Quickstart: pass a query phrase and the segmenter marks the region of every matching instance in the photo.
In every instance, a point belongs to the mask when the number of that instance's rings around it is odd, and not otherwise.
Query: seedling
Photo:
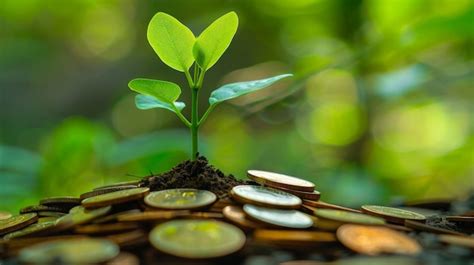
[[[171,68],[184,73],[192,93],[191,112],[191,122],[180,112],[185,108],[185,103],[177,101],[181,93],[180,85],[167,81],[139,78],[131,80],[128,85],[131,90],[139,93],[134,100],[138,109],[162,108],[174,112],[185,125],[190,128],[192,137],[192,160],[196,159],[198,152],[198,129],[205,121],[214,108],[220,103],[267,87],[281,79],[292,76],[290,73],[259,80],[227,84],[213,91],[209,99],[209,107],[201,118],[198,112],[198,93],[202,87],[205,74],[219,59],[229,46],[238,28],[238,15],[234,12],[230,12],[220,17],[210,25],[196,38],[190,29],[181,23],[175,18],[163,12],[157,12],[148,24],[147,37],[150,44],[161,60]],[[190,67],[193,69],[191,74]]]

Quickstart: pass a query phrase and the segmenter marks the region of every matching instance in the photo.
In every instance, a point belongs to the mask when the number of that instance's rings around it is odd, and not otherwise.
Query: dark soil
[[[187,160],[179,164],[167,172],[162,173],[158,175],[147,176],[140,182],[139,186],[144,186],[149,187],[151,191],[178,188],[190,188],[208,190],[216,194],[220,198],[227,198],[230,190],[233,186],[249,183],[243,180],[238,180],[232,175],[226,175],[218,169],[208,163],[208,161],[204,156],[200,156],[196,161]]]

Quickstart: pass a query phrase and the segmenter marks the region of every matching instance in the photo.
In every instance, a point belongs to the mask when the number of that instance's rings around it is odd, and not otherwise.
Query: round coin
[[[391,222],[403,224],[405,220],[425,221],[426,217],[424,215],[410,211],[397,208],[383,206],[371,205],[365,205],[361,207],[362,211],[368,214],[381,217]]]
[[[315,190],[311,192],[306,192],[288,189],[280,187],[274,187],[277,189],[290,193],[299,197],[304,200],[308,200],[317,201],[319,200],[321,196],[320,192]]]
[[[74,205],[78,205],[81,203],[81,199],[76,197],[68,196],[60,196],[56,197],[50,197],[40,200],[40,204],[42,205],[53,206],[66,205],[69,207]]]
[[[274,209],[247,204],[243,208],[244,212],[250,217],[259,221],[272,225],[290,228],[301,229],[308,228],[313,225],[313,220],[307,215],[299,211],[295,210]]]
[[[2,235],[25,227],[37,221],[38,217],[36,213],[30,213],[26,214],[16,215],[9,218],[8,219],[0,220],[0,235]]]
[[[186,209],[193,209],[205,207],[210,205],[215,202],[217,198],[215,194],[209,191],[204,190],[190,189],[169,189],[160,191],[152,192],[146,196],[144,200],[147,205],[158,208],[165,209],[179,210]]]
[[[87,223],[95,219],[103,216],[110,212],[111,206],[88,210],[81,206],[77,206],[68,214],[56,220],[55,231],[62,231],[70,229],[77,225]]]
[[[320,201],[303,200],[303,205],[309,206],[315,208],[320,208],[331,209],[340,210],[357,213],[361,213],[361,211],[350,208],[345,207]]]
[[[295,246],[304,246],[318,244],[324,244],[333,243],[337,241],[335,236],[333,233],[316,231],[275,230],[258,229],[254,233],[254,239],[257,241],[268,243],[276,245]]]
[[[279,187],[298,191],[309,192],[314,192],[315,185],[309,181],[294,177],[282,174],[272,172],[257,170],[248,170],[247,173],[248,177],[257,182],[264,185],[272,187]]]
[[[418,254],[421,250],[421,246],[413,239],[402,233],[385,227],[377,226],[368,226],[349,224],[344,224],[337,231],[337,238],[342,244],[356,252],[367,255],[377,255],[382,253],[401,254]]]
[[[277,208],[291,209],[295,209],[299,208],[302,202],[300,198],[296,196],[280,190],[260,186],[250,185],[240,185],[232,188],[231,193],[232,197],[236,200],[244,204],[248,203],[253,204]]]
[[[98,187],[93,189],[94,190],[98,190],[111,188],[118,187],[129,186],[133,186],[138,187],[140,181],[134,180],[130,181],[127,181],[110,184]]]
[[[254,221],[246,217],[245,213],[240,206],[226,206],[222,211],[224,217],[238,226],[245,229],[249,229],[264,228],[265,226],[264,224]]]
[[[125,186],[119,186],[103,188],[84,193],[80,195],[80,199],[83,200],[87,198],[96,196],[121,190],[134,189],[138,187],[135,185],[127,185]]]
[[[111,260],[119,254],[119,247],[114,243],[110,241],[102,239],[82,238],[84,239],[76,239],[60,240],[42,243],[23,249],[20,253],[18,257],[22,263],[33,264],[54,264],[59,260],[63,264],[96,264],[105,262]]]
[[[22,237],[29,236],[38,235],[44,232],[45,232],[55,226],[55,220],[53,221],[40,222],[32,224],[20,230],[15,231],[5,235],[4,238],[5,239],[21,238]]]
[[[360,224],[371,225],[385,225],[385,220],[381,218],[368,215],[364,214],[350,212],[346,211],[329,209],[315,209],[314,214],[318,219],[317,223],[318,227],[330,229],[335,229],[340,226],[346,223]]]
[[[239,229],[232,225],[218,221],[208,220],[174,220],[156,226],[150,233],[149,240],[154,247],[163,252],[179,257],[199,259],[202,258],[212,258],[224,256],[235,252],[241,249],[245,243],[246,239],[244,233]]]
[[[132,201],[138,200],[144,197],[149,192],[149,188],[135,188],[133,189],[127,189],[108,193],[88,198],[82,201],[82,205],[87,208],[104,207],[102,206],[114,205]]]

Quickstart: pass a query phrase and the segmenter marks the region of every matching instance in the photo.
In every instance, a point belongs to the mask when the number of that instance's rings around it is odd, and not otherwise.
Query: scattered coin
[[[138,200],[144,197],[149,192],[149,188],[135,188],[133,189],[127,189],[108,193],[87,198],[82,201],[82,205],[87,208],[104,207],[102,206],[114,205],[132,201]]]
[[[133,185],[127,185],[125,186],[121,186],[104,188],[84,193],[80,195],[80,199],[83,200],[87,198],[109,193],[118,191],[137,188],[137,186]]]
[[[23,237],[28,236],[36,236],[38,235],[46,232],[55,226],[55,221],[46,221],[48,222],[35,223],[28,226],[20,230],[15,231],[7,234],[4,237],[4,239],[10,239]]]
[[[21,209],[20,212],[21,214],[39,212],[45,212],[43,211],[52,212],[60,212],[67,213],[68,209],[56,207],[54,207],[43,205],[35,205],[33,206],[28,206]]]
[[[464,234],[455,231],[442,228],[429,225],[420,222],[408,220],[405,221],[405,226],[413,229],[432,233],[439,234],[447,234],[458,235],[462,235]]]
[[[42,205],[51,206],[65,206],[71,208],[76,205],[80,205],[81,201],[81,199],[76,197],[68,196],[60,196],[56,197],[50,197],[42,199],[39,203]]]
[[[141,181],[133,180],[131,181],[127,181],[110,184],[94,188],[93,190],[100,190],[112,188],[121,187],[135,186],[136,189]]]
[[[234,199],[244,204],[248,203],[253,204],[277,208],[295,209],[299,208],[302,202],[301,199],[294,195],[276,189],[259,186],[251,185],[240,185],[235,187],[231,190],[231,194]]]
[[[248,170],[247,173],[248,177],[253,180],[260,184],[272,187],[279,187],[298,191],[309,192],[314,192],[315,185],[309,181],[294,177],[282,174],[272,172],[257,170]]]
[[[474,249],[474,238],[472,237],[465,236],[451,235],[441,235],[438,237],[439,241],[440,241],[447,244],[459,246],[469,248]]]
[[[194,219],[223,219],[224,217],[222,213],[208,212],[191,212],[187,218]]]
[[[361,211],[350,208],[345,207],[320,201],[303,200],[303,203],[304,205],[316,208],[320,208],[331,209],[340,210],[357,213],[362,213]]]
[[[264,228],[265,226],[264,224],[254,221],[246,217],[245,213],[240,206],[227,206],[222,210],[224,217],[238,226],[245,229],[249,229]]]
[[[38,217],[49,217],[58,218],[63,216],[67,214],[63,212],[46,211],[39,211],[35,213],[37,213]]]
[[[190,211],[186,210],[182,210],[172,211],[165,210],[163,211],[152,211],[133,213],[129,213],[117,216],[118,221],[123,222],[151,222],[164,221],[172,219],[179,217],[185,217],[190,215]]]
[[[21,229],[37,221],[38,217],[36,213],[28,213],[26,214],[16,215],[9,218],[8,219],[0,220],[0,235],[1,235],[17,230]]]
[[[89,222],[95,219],[103,216],[110,212],[111,206],[88,210],[82,207],[83,206],[79,206],[72,209],[70,213],[60,218],[56,222],[55,227],[55,231],[61,231],[68,230],[78,225],[84,224]]]
[[[210,205],[214,203],[217,198],[215,194],[209,191],[204,190],[190,189],[169,189],[160,191],[152,192],[145,197],[145,203],[150,206],[163,209],[172,209],[176,210],[187,209],[193,209],[202,208]]]
[[[335,235],[333,233],[316,231],[309,231],[287,230],[278,230],[258,229],[253,232],[254,240],[260,242],[277,245],[292,246],[313,245],[333,243],[337,242]]]
[[[174,220],[156,226],[150,233],[149,240],[154,247],[161,251],[175,256],[187,258],[212,258],[224,256],[235,252],[241,249],[245,243],[245,234],[239,229],[232,225],[218,221],[208,220]]]
[[[78,239],[60,240],[52,242],[41,243],[24,249],[19,253],[19,259],[22,263],[35,264],[53,264],[59,260],[62,264],[95,264],[105,262],[111,260],[119,254],[119,248],[117,245],[110,241],[102,239],[90,239]]]
[[[122,216],[128,214],[136,213],[140,213],[142,212],[138,209],[132,209],[130,210],[122,211],[107,215],[103,217],[98,218],[92,221],[92,223],[96,224],[100,224],[105,223],[114,222],[118,221],[119,216]]]
[[[419,253],[421,250],[421,246],[413,239],[404,234],[385,227],[375,226],[368,226],[349,224],[345,224],[338,228],[337,233],[337,237],[341,243],[352,250],[361,254],[370,255],[377,255],[382,253],[403,254],[410,255]]]
[[[135,223],[127,222],[129,223],[122,222],[118,222],[120,223],[100,224],[91,224],[79,226],[74,229],[75,233],[82,234],[109,234],[123,232],[138,229],[139,225]]]
[[[13,216],[12,215],[10,212],[3,211],[0,211],[0,220],[4,220],[9,218]]]
[[[313,225],[313,220],[307,215],[301,212],[296,210],[276,209],[268,208],[247,204],[243,206],[244,212],[253,219],[269,224],[283,227],[299,229],[308,228]]]
[[[315,190],[311,192],[306,192],[288,189],[280,187],[275,187],[275,188],[289,193],[299,197],[302,199],[307,200],[319,201],[321,195],[320,192]]]
[[[385,225],[385,220],[381,218],[359,213],[355,213],[346,211],[330,209],[316,209],[313,214],[318,218],[317,223],[317,227],[323,229],[336,230],[340,226],[346,223],[358,224],[371,225]]]
[[[140,263],[140,261],[138,257],[130,253],[126,252],[120,252],[120,254],[116,257],[105,264],[106,265],[139,265]]]
[[[147,233],[140,229],[136,229],[138,230],[135,230],[123,233],[106,236],[106,239],[110,240],[118,245],[123,248],[127,248],[136,247],[148,243],[147,237]]]
[[[397,208],[383,206],[371,205],[363,205],[361,208],[363,212],[372,215],[381,217],[391,222],[403,224],[405,220],[426,221],[426,216],[410,211]]]

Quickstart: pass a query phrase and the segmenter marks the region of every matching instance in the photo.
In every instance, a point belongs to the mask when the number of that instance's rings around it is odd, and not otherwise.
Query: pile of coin
[[[364,204],[360,209],[353,209],[321,201],[313,183],[296,177],[259,170],[249,170],[247,176],[258,185],[240,185],[232,188],[229,198],[220,199],[210,191],[185,188],[153,191],[146,187],[140,187],[138,182],[115,183],[86,192],[79,197],[56,197],[41,199],[38,204],[23,208],[18,215],[0,211],[0,256],[24,264],[153,264],[159,258],[161,264],[178,264],[199,260],[204,264],[241,264],[255,255],[262,255],[262,250],[284,250],[301,257],[303,252],[308,257],[320,255],[330,256],[335,260],[356,255],[377,256],[388,254],[402,254],[417,264],[416,256],[424,250],[414,231],[423,231],[442,235],[437,237],[437,243],[474,250],[474,238],[464,233],[425,224],[426,216],[406,209]],[[473,216],[447,216],[450,221],[473,226]],[[283,264],[337,264],[309,261],[287,261]],[[341,264],[351,264],[349,259],[342,259]]]

